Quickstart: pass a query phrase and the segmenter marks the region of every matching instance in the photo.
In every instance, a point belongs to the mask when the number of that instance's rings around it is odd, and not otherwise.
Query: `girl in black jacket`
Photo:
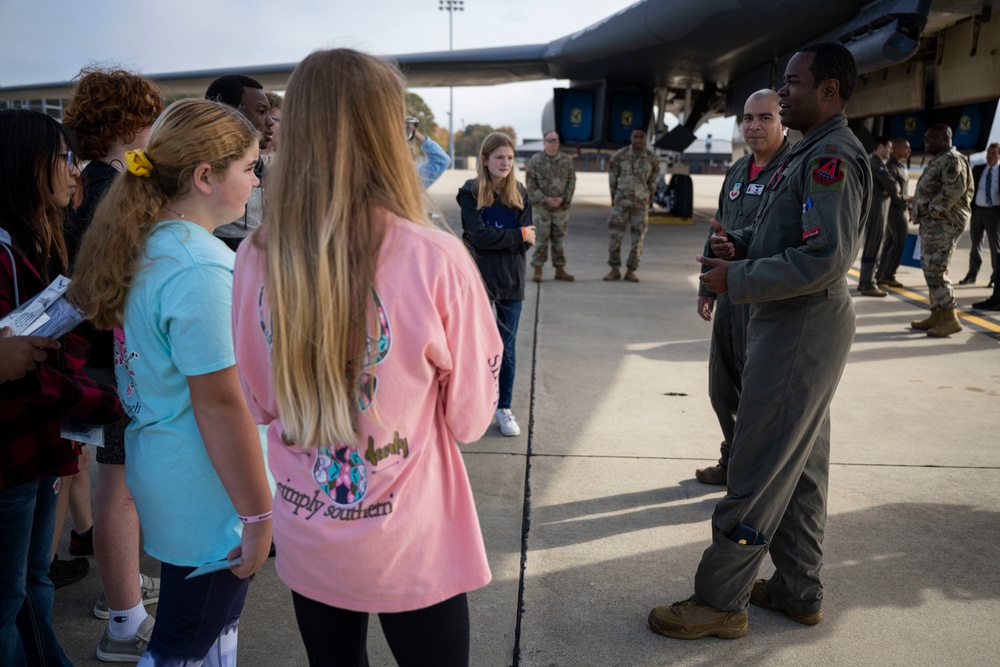
[[[488,294],[495,307],[497,323],[504,347],[499,374],[499,397],[496,413],[497,424],[504,436],[518,436],[521,430],[510,410],[516,365],[515,341],[524,296],[525,260],[526,249],[535,243],[535,228],[532,224],[531,205],[524,186],[517,182],[514,173],[514,143],[505,133],[492,133],[484,140],[480,152],[477,178],[468,181],[460,188],[457,198],[462,213],[463,239],[471,251],[483,278]]]

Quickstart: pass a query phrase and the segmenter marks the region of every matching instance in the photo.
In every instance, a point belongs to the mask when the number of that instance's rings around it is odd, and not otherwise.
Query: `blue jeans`
[[[523,302],[519,300],[494,300],[498,328],[504,347],[499,378],[499,394],[498,409],[510,408],[512,399],[516,365],[516,348],[515,344],[519,320],[522,308]]]
[[[59,477],[48,477],[0,491],[0,577],[0,664],[6,667],[35,666],[72,666],[56,639],[52,626],[54,587],[48,577],[51,545],[54,527],[57,493],[54,487]]]
[[[155,623],[150,642],[137,667],[148,667],[163,665],[182,667],[189,665],[236,666],[238,626],[248,589],[248,580],[238,578],[227,569],[189,579],[184,578],[195,569],[161,562],[160,578],[161,588]]]

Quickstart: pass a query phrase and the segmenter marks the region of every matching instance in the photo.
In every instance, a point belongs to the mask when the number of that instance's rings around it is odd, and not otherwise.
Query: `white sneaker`
[[[520,429],[510,409],[498,409],[495,414],[495,420],[502,434],[509,437],[520,435]]]

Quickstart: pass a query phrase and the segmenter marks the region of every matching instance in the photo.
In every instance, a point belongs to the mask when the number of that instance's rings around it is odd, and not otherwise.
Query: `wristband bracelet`
[[[263,514],[252,516],[245,516],[239,515],[239,520],[244,524],[261,522],[270,519],[272,516],[272,511],[269,511]]]

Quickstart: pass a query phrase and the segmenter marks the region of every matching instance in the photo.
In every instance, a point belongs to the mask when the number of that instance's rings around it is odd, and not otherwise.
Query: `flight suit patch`
[[[741,189],[742,182],[736,182],[733,187],[729,194],[730,200],[734,200],[739,197]]]
[[[766,185],[759,183],[756,184],[749,184],[746,191],[746,195],[759,195],[763,194]]]
[[[813,160],[812,180],[810,192],[822,191],[843,192],[845,185],[845,174],[846,166],[841,158],[829,157],[820,157]]]
[[[821,234],[821,230],[819,226],[813,227],[807,230],[803,231],[802,236],[802,240],[805,241],[809,239],[817,237]]]

